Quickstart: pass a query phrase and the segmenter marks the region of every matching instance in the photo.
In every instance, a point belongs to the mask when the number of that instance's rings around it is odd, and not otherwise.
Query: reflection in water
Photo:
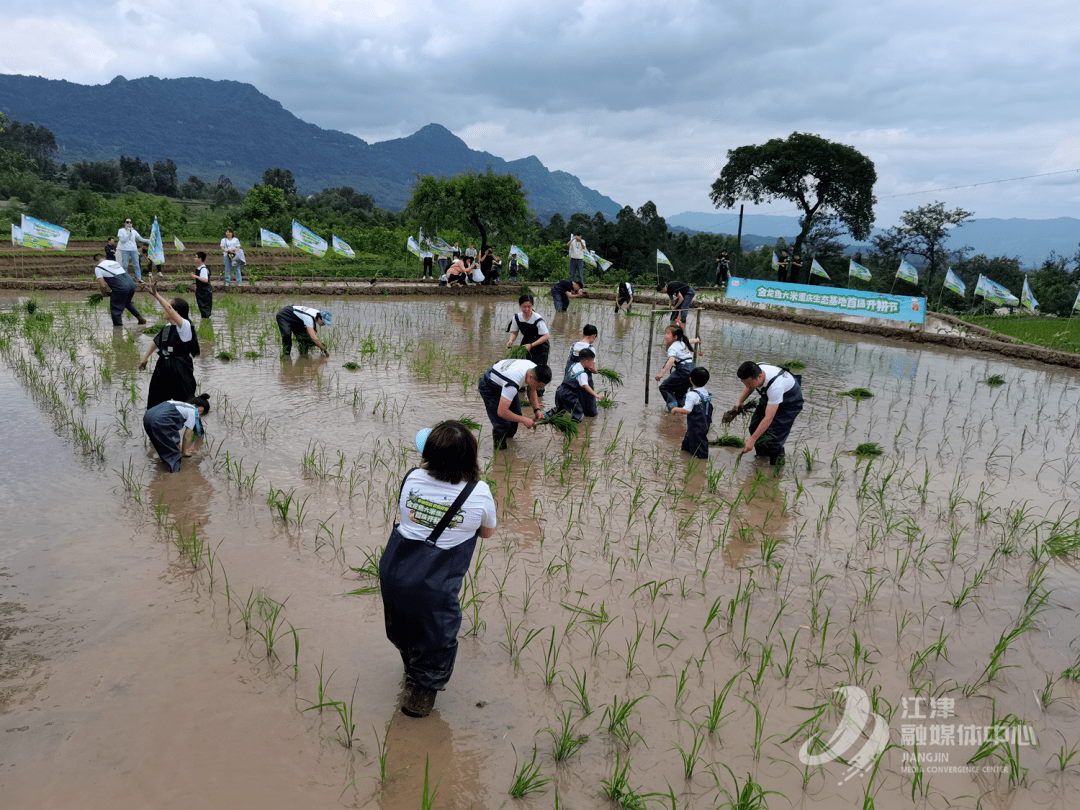
[[[379,803],[381,810],[415,810],[420,807],[425,785],[425,769],[428,785],[428,797],[435,796],[434,807],[485,809],[486,805],[478,798],[486,792],[480,781],[481,757],[456,745],[450,726],[442,719],[437,705],[427,718],[410,718],[396,711],[386,731],[386,770],[388,778],[381,792]],[[404,694],[404,678],[398,700],[400,704]]]
[[[280,358],[280,379],[283,386],[292,391],[297,391],[309,387],[319,374],[320,369],[329,362],[330,357],[322,355],[315,356],[314,352],[308,356],[289,356]]]
[[[728,511],[729,521],[727,537],[723,552],[723,558],[728,567],[737,568],[759,548],[764,556],[770,553],[772,545],[787,538],[792,518],[786,505],[787,499],[781,484],[783,476],[765,462],[745,458],[736,472],[736,489],[731,506]]]
[[[189,535],[193,526],[200,530],[210,523],[209,503],[215,489],[204,475],[202,465],[213,465],[203,439],[196,439],[192,457],[182,459],[180,470],[176,473],[171,473],[154,452],[152,464],[153,473],[148,485],[152,506],[167,505],[168,511],[178,530]]]

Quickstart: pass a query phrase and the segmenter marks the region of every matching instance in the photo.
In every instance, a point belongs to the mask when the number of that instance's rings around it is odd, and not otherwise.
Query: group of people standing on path
[[[438,278],[440,285],[450,286],[457,285],[465,286],[475,284],[489,286],[500,282],[503,269],[502,255],[496,255],[490,246],[484,246],[479,252],[472,243],[463,252],[456,241],[448,256],[440,254],[437,258],[440,274],[435,274],[435,254],[428,245],[421,246],[420,257],[423,263],[420,278]],[[519,264],[517,254],[511,253],[507,265],[509,282],[518,282]]]

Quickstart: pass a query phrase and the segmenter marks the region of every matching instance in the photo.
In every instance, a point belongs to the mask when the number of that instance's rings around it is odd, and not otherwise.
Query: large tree
[[[861,241],[868,237],[874,220],[873,206],[876,200],[873,194],[876,173],[873,162],[854,148],[807,133],[793,133],[786,139],[772,139],[762,145],[747,145],[728,151],[728,160],[712,187],[710,197],[717,208],[732,208],[737,200],[747,200],[756,204],[782,198],[796,204],[801,209],[800,232],[795,241],[794,253],[799,254],[808,235],[814,227],[836,220],[843,224],[855,239]],[[804,279],[809,275],[809,265],[806,261],[803,272]]]
[[[932,294],[934,277],[938,268],[943,265],[946,254],[944,243],[952,228],[958,227],[974,214],[959,208],[948,212],[941,201],[915,209],[906,211],[901,216],[901,224],[875,237],[873,242],[878,251],[900,257],[911,254],[923,257],[928,263],[927,270],[921,274],[922,289],[929,300]]]
[[[449,178],[426,175],[418,178],[406,209],[409,214],[417,219],[422,229],[429,233],[436,233],[440,227],[457,227],[480,236],[481,252],[487,249],[489,237],[497,234],[507,240],[512,240],[525,231],[532,215],[527,204],[527,192],[519,178],[510,174],[496,175],[489,166],[485,173],[479,174],[472,170]]]

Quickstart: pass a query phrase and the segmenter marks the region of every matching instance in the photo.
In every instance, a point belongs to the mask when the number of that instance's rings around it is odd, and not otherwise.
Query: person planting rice
[[[144,430],[162,460],[173,474],[179,471],[182,457],[186,458],[192,455],[193,436],[203,436],[201,420],[210,410],[208,395],[204,394],[185,401],[167,400],[156,405],[145,412],[143,419]]]
[[[583,285],[575,280],[564,279],[553,284],[550,290],[550,294],[553,299],[556,312],[565,312],[569,308],[569,298],[579,298],[583,296]]]
[[[455,664],[462,615],[459,600],[462,581],[471,564],[477,537],[491,538],[497,525],[496,508],[489,486],[480,480],[477,438],[461,422],[449,420],[417,434],[416,445],[422,454],[422,466],[406,473],[399,492],[399,516],[378,566],[387,637],[399,651],[405,668],[406,693],[400,710],[409,717],[426,717],[431,713],[438,691],[446,688]]]
[[[520,332],[521,338],[521,344],[527,351],[526,358],[538,365],[547,365],[550,351],[550,336],[547,324],[533,309],[533,298],[528,295],[521,295],[519,301],[520,313],[515,313],[506,330],[511,335],[506,344],[507,348],[511,347]]]
[[[151,295],[161,304],[166,322],[140,361],[139,369],[144,371],[152,354],[157,350],[158,358],[151,378],[147,400],[148,410],[169,399],[186,401],[196,393],[193,358],[200,354],[200,345],[189,319],[189,306],[185,299],[177,297],[170,301],[156,291],[156,286],[151,283]]]
[[[102,261],[101,254],[95,254],[92,259],[96,262],[95,275],[102,296],[110,298],[110,313],[113,326],[122,326],[122,316],[125,309],[135,316],[139,324],[146,324],[146,320],[132,302],[136,289],[136,283],[119,263],[106,259]]]
[[[680,327],[685,327],[691,302],[696,294],[694,288],[683,282],[671,281],[664,285],[660,285],[655,289],[659,293],[666,293],[669,297],[672,310],[671,321]]]
[[[209,279],[209,271],[205,263],[206,259],[206,253],[201,251],[196,253],[196,270],[189,275],[196,282],[196,301],[202,318],[210,318],[212,313],[213,297],[212,289]]]
[[[693,344],[700,343],[699,339],[688,339],[680,326],[668,326],[665,331],[665,343],[668,359],[660,373],[655,376],[655,380],[660,381],[670,370],[670,374],[659,387],[661,394],[664,398],[669,412],[675,407],[683,407],[685,395],[690,387],[690,373],[695,368]]]
[[[614,308],[616,313],[625,305],[627,314],[631,312],[633,300],[633,287],[627,280],[619,284],[616,291],[617,301]]]
[[[519,423],[529,428],[535,427],[535,420],[542,418],[543,411],[539,403],[538,393],[552,378],[551,368],[544,364],[537,364],[527,360],[503,360],[493,366],[481,377],[478,388],[491,423],[495,451],[505,448],[507,440],[516,434]],[[526,390],[535,416],[531,419],[522,415],[519,392],[523,386]]]
[[[691,390],[686,394],[684,406],[672,408],[670,413],[687,415],[687,431],[680,448],[700,459],[707,459],[709,446],[708,433],[711,428],[713,411],[712,396],[704,386],[708,383],[710,376],[709,371],[703,367],[695,367],[690,373]]]
[[[757,456],[767,456],[773,466],[782,459],[785,453],[784,445],[795,419],[802,410],[804,402],[801,390],[801,375],[792,375],[788,369],[768,364],[759,364],[747,360],[738,368],[737,375],[744,385],[744,389],[733,409],[724,414],[725,424],[733,420],[746,399],[752,391],[759,390],[760,398],[749,424],[751,436],[742,450],[744,454],[754,450]]]
[[[331,326],[332,313],[327,310],[320,311],[309,307],[289,305],[284,307],[277,313],[276,320],[282,340],[282,356],[291,354],[293,336],[297,338],[297,345],[301,354],[307,354],[312,345],[318,346],[325,356],[329,356],[330,352],[316,335],[318,326]]]
[[[565,413],[576,422],[581,422],[585,416],[596,416],[597,412],[596,400],[605,398],[594,390],[592,374],[596,372],[594,351],[587,347],[579,351],[578,360],[568,366],[563,381],[557,389],[555,399],[555,409],[546,416],[556,413]]]
[[[595,345],[598,335],[598,330],[596,326],[591,324],[585,324],[582,329],[582,337],[572,345],[565,364],[565,370],[568,371],[571,366],[579,360],[579,355],[582,350],[587,348],[592,350],[594,358],[598,357]]]

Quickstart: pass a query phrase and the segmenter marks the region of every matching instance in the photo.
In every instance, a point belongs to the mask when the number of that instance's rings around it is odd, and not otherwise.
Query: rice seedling
[[[224,361],[230,361],[234,359],[234,357],[232,353],[228,351],[221,351],[216,355],[216,359]]]
[[[521,798],[533,793],[540,793],[544,791],[544,786],[553,781],[553,778],[540,776],[540,765],[537,761],[537,750],[535,746],[531,758],[528,762],[523,761],[515,771],[508,793],[512,798]]]
[[[718,693],[714,685],[712,701],[697,708],[705,708],[706,714],[703,726],[710,733],[718,737],[718,730],[723,721],[734,712],[724,713],[723,709],[727,698],[736,680],[748,670],[743,669],[733,675]]]
[[[535,422],[537,426],[544,425],[551,425],[563,433],[568,441],[576,438],[579,432],[579,425],[574,420],[562,413],[553,413]]]
[[[95,306],[101,304],[105,297],[99,292],[93,292],[88,296],[87,303],[88,306]]]
[[[461,416],[457,420],[467,428],[473,431],[480,431],[482,427],[481,423],[474,419],[468,416]]]
[[[435,797],[442,777],[438,779],[433,787],[430,786],[429,777],[429,756],[425,756],[425,765],[423,789],[421,799],[421,810],[432,810]]]
[[[552,755],[556,762],[562,762],[572,758],[588,740],[588,736],[578,732],[578,724],[574,723],[571,710],[563,710],[559,716],[559,725],[557,729],[546,728],[541,731],[551,736],[553,745]]]
[[[856,402],[862,402],[863,400],[867,400],[874,395],[874,392],[864,388],[854,388],[849,391],[842,391],[836,395],[839,396],[850,396]]]
[[[580,674],[573,665],[569,665],[573,674],[571,686],[566,688],[571,689],[571,700],[577,705],[583,716],[587,716],[592,713],[587,690],[587,671],[584,666]],[[566,686],[566,681],[561,679],[564,686]]]
[[[867,442],[858,445],[854,452],[857,457],[862,458],[872,458],[882,455],[884,451],[877,443],[871,442]]]
[[[146,326],[142,331],[143,334],[151,337],[157,335],[164,327],[164,323],[157,323]]]
[[[730,810],[768,810],[767,796],[772,795],[782,795],[778,791],[766,790],[752,779],[751,774],[747,773],[745,782],[740,786],[739,780],[729,766],[724,763],[719,763],[731,777],[734,789],[730,791],[717,780],[717,787],[727,800],[716,809],[730,808]]]
[[[992,387],[997,387],[1005,384],[1005,380],[1002,376],[998,375],[992,375],[983,381],[987,386]]]
[[[678,751],[683,762],[684,778],[688,783],[693,777],[697,764],[706,762],[700,754],[706,739],[706,735],[700,733],[698,727],[683,718],[680,719],[691,727],[692,741],[688,748],[684,748],[676,742],[672,741],[673,748]]]
[[[616,761],[611,779],[601,779],[602,794],[624,810],[645,810],[647,797],[639,793],[629,785],[629,767],[632,759],[628,756],[625,762],[622,761],[621,751],[616,748]]]
[[[715,446],[741,448],[745,447],[745,440],[735,436],[725,435],[709,441],[709,445]]]
[[[523,345],[517,344],[509,348],[507,355],[508,359],[526,359],[528,356],[528,350]]]
[[[362,367],[359,364],[353,361],[345,362],[342,367],[347,370],[354,371],[358,370]]]
[[[618,372],[609,368],[597,369],[597,373],[613,384],[621,386],[623,383],[623,376]]]
[[[781,367],[787,368],[790,370],[798,371],[806,368],[806,364],[802,361],[793,358],[785,363],[781,363]]]

